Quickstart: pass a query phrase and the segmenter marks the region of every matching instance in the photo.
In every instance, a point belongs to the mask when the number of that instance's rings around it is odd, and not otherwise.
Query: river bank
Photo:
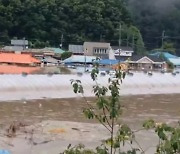
[[[0,101],[23,100],[35,99],[54,98],[74,98],[78,96],[72,92],[72,86],[70,83],[70,79],[76,79],[81,80],[85,92],[85,96],[89,97],[93,97],[92,88],[95,83],[91,79],[89,74],[83,74],[82,76],[74,75],[29,75],[25,76],[21,75],[0,75],[1,86],[0,87]],[[153,94],[167,94],[180,93],[180,74],[174,75],[170,73],[160,74],[162,73],[155,73],[151,76],[143,73],[134,73],[134,76],[126,76],[121,87],[121,95],[130,95]],[[104,76],[99,76],[97,82],[104,86],[108,86],[108,81],[109,75]]]
[[[85,118],[82,112],[86,104],[82,98],[76,97],[77,98],[61,99],[51,99],[10,101],[12,102],[1,101],[0,111],[0,124],[1,128],[0,143],[1,148],[8,149],[14,154],[22,154],[26,153],[31,154],[57,154],[65,149],[70,142],[73,145],[81,143],[85,144],[88,148],[93,148],[100,144],[102,140],[109,137],[108,132],[94,120],[89,120]],[[171,125],[176,125],[180,117],[180,95],[170,94],[172,95],[149,95],[127,96],[123,96],[121,97],[123,108],[123,113],[119,122],[127,124],[134,130],[140,129],[144,120],[153,119],[157,122],[165,122]],[[146,154],[152,154],[156,147],[154,147],[157,143],[157,136],[151,131],[141,131],[136,134],[136,138],[143,148],[143,149],[147,149]],[[19,131],[17,132],[17,136],[12,138],[8,138],[2,135],[8,127],[10,125],[14,122],[24,124],[26,125]],[[88,102],[94,105],[95,98],[87,98]]]

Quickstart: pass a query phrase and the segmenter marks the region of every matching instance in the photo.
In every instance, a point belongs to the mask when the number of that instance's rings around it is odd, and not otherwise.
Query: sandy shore
[[[1,86],[0,87],[0,100],[4,100],[6,101],[13,100],[32,99],[55,98],[72,98],[78,96],[72,92],[72,87],[69,80],[73,79],[77,79],[81,80],[85,92],[85,96],[89,97],[94,96],[92,92],[92,87],[95,83],[91,79],[89,74],[85,74],[80,77],[76,75],[55,75],[51,76],[45,75],[29,75],[25,77],[21,75],[0,75]],[[121,95],[128,95],[151,94],[165,94],[180,93],[180,73],[175,76],[169,73],[163,74],[158,73],[154,73],[153,76],[149,76],[146,74],[140,73],[136,73],[132,76],[127,76],[123,82],[121,89]],[[108,84],[108,80],[109,76],[107,75],[103,77],[101,76],[98,77],[98,83],[102,85],[107,86]]]

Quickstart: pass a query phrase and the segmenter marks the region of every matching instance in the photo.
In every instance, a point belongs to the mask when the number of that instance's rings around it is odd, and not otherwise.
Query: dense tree
[[[67,52],[67,51],[61,54],[61,59],[63,60],[68,58],[72,56],[72,53],[71,52]]]
[[[118,45],[119,29],[119,23],[127,27],[131,27],[133,24],[129,13],[126,7],[125,0],[61,0],[0,0],[0,40],[1,44],[7,44],[12,37],[22,38],[24,37],[31,41],[31,47],[41,47],[47,45],[59,46],[61,40],[61,36],[63,33],[63,45],[67,47],[68,44],[71,43],[79,44],[85,41],[106,41],[112,43],[112,45]],[[130,38],[134,35],[138,36],[137,40],[140,40],[140,46],[143,47],[142,39],[138,30],[135,35],[130,32]],[[122,39],[126,39],[126,35],[122,35]],[[132,45],[132,40],[131,38],[129,45],[133,46]]]
[[[137,27],[139,28],[142,34],[145,45],[145,47],[149,50],[153,49],[154,48],[160,48],[162,45],[162,32],[165,31],[164,40],[175,45],[176,51],[176,53],[180,55],[180,5],[180,1],[178,0],[128,0],[129,4],[128,2],[129,9],[132,14],[132,18]]]

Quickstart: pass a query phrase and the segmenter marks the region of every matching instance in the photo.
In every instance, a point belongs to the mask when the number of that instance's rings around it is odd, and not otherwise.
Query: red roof
[[[0,63],[10,63],[23,64],[27,64],[40,63],[40,60],[37,59],[33,57],[29,54],[24,54],[8,53],[0,53]]]
[[[26,73],[30,74],[34,72],[36,72],[40,70],[40,67],[22,67],[11,65],[0,65],[0,73],[7,74],[17,74]]]

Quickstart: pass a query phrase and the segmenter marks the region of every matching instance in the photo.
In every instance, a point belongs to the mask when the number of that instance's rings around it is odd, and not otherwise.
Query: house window
[[[94,54],[107,54],[107,49],[103,48],[94,48],[93,52],[94,50]]]
[[[105,49],[101,49],[104,51],[102,53],[104,54],[105,53]]]

